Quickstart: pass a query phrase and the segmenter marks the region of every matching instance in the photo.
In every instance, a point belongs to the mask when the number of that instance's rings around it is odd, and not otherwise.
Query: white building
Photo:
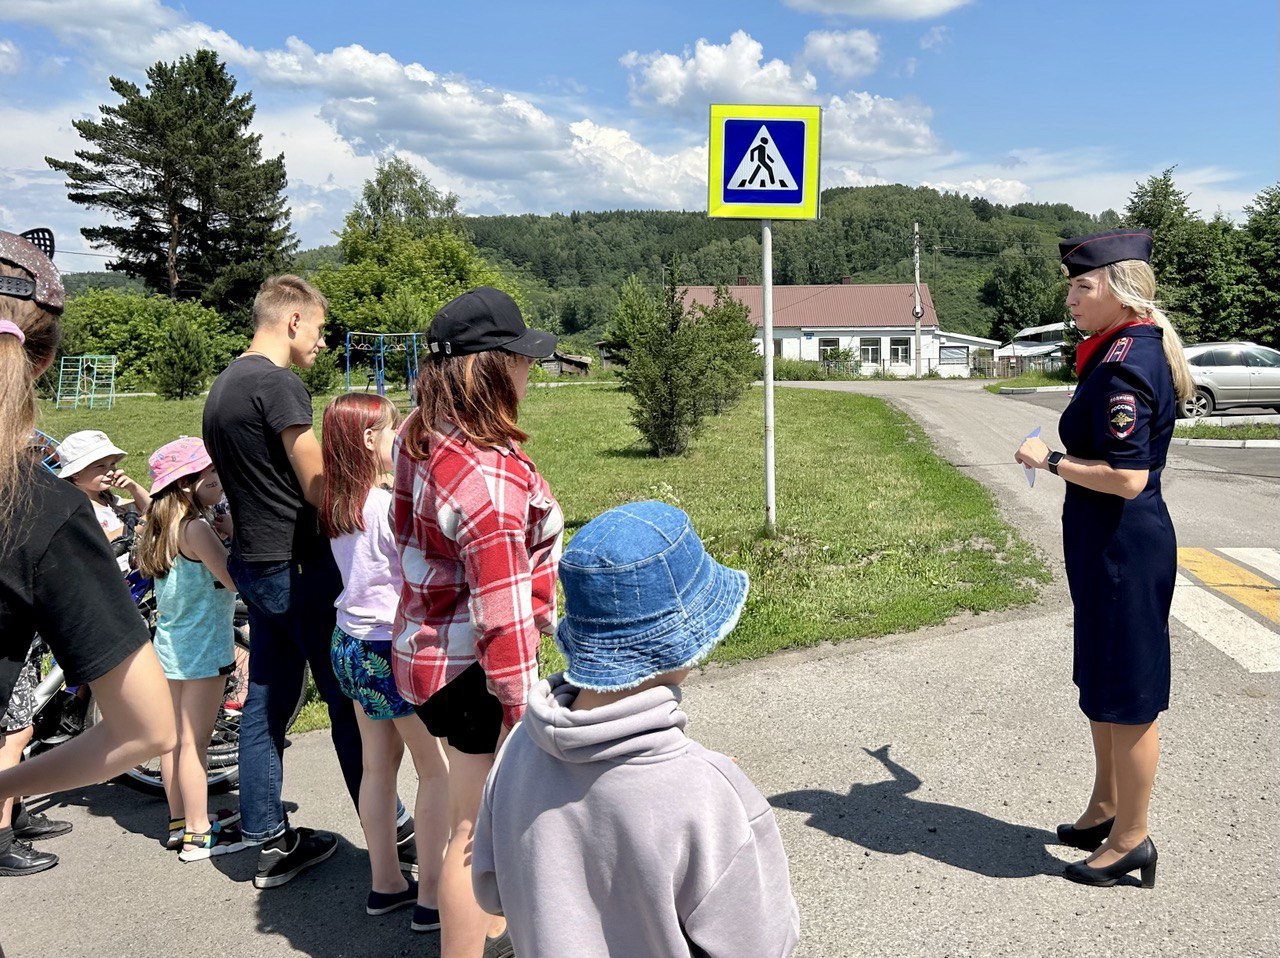
[[[834,350],[849,350],[864,375],[877,367],[890,375],[911,376],[915,371],[914,285],[910,284],[853,284],[848,277],[839,285],[773,286],[773,350],[776,357],[817,361],[828,358]],[[934,371],[949,377],[968,377],[979,351],[991,351],[1000,345],[997,340],[941,331],[927,284],[921,285],[920,372]],[[741,284],[727,287],[730,294],[749,308],[751,321],[757,328],[757,351],[762,351],[762,287]],[[686,304],[712,305],[715,286],[689,286]]]

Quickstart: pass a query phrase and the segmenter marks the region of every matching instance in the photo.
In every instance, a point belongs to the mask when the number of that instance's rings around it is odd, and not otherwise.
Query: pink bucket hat
[[[195,437],[182,437],[164,445],[154,452],[148,461],[149,469],[153,482],[149,495],[153,496],[177,480],[181,478],[199,473],[212,464],[202,439]]]

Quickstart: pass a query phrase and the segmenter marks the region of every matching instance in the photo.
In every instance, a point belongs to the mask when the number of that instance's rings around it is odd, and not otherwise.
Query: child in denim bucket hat
[[[788,865],[774,816],[766,800],[733,761],[687,738],[679,684],[736,625],[747,596],[747,576],[712,560],[682,510],[660,502],[641,502],[612,509],[582,527],[559,563],[567,614],[556,635],[569,667],[531,690],[523,718],[501,752],[486,785],[475,834],[473,880],[479,904],[493,914],[504,914],[518,955],[729,956],[789,956],[798,942],[799,916],[790,888]]]

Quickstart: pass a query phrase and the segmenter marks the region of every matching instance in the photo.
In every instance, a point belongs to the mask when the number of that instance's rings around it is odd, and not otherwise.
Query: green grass
[[[1022,388],[1033,387],[1059,387],[1075,383],[1074,375],[1067,379],[1056,373],[1030,372],[1012,378],[995,381],[984,386],[987,391],[998,394],[1001,388],[1010,387]]]
[[[1280,439],[1280,424],[1261,423],[1257,424],[1219,425],[1198,422],[1192,423],[1184,420],[1176,423],[1175,432],[1177,438],[1246,440],[1255,439]]]
[[[990,493],[937,456],[917,424],[882,401],[868,396],[784,389],[776,394],[778,536],[763,536],[763,424],[761,389],[755,388],[730,413],[709,421],[688,456],[662,460],[648,457],[628,419],[626,394],[612,385],[588,389],[535,389],[522,407],[521,425],[532,435],[526,447],[563,506],[568,535],[608,507],[642,498],[662,499],[686,509],[711,552],[722,562],[750,573],[751,591],[739,626],[711,658],[721,661],[752,659],[782,649],[905,631],[943,622],[958,614],[995,610],[1032,601],[1049,575],[1030,547],[1000,519]],[[159,445],[181,434],[199,435],[201,400],[174,402],[140,398],[123,400],[111,411],[42,410],[42,428],[60,437],[77,428],[100,428],[131,455],[126,465],[136,477],[145,472],[145,457]],[[309,705],[295,731],[326,724],[323,707]],[[543,668],[557,668],[559,656],[549,642],[543,649]]]
[[[660,498],[684,508],[717,559],[749,573],[753,586],[739,626],[713,656],[713,660],[734,661],[819,642],[893,633],[942,622],[956,613],[987,611],[1030,601],[1047,574],[1030,549],[999,518],[989,493],[936,456],[918,426],[880,400],[855,395],[787,390],[777,393],[777,498],[779,537],[763,537],[763,420],[760,389],[753,389],[739,406],[709,425],[686,458],[658,460],[645,455],[627,418],[625,395],[618,390],[532,392],[522,413],[522,424],[533,436],[527,446],[563,506],[569,532],[612,505],[643,498]]]

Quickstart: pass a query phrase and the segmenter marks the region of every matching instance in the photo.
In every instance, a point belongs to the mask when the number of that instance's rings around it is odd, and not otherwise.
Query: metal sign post
[[[772,271],[773,265],[771,220],[766,218],[762,222],[762,295],[764,362],[763,383],[764,389],[765,487],[765,534],[771,538],[776,535],[774,390],[773,367],[773,292]]]
[[[776,534],[775,458],[772,219],[816,219],[819,215],[820,128],[821,108],[814,106],[711,105],[709,145],[708,216],[762,220],[762,352],[763,356],[765,445],[765,532],[770,538]]]

